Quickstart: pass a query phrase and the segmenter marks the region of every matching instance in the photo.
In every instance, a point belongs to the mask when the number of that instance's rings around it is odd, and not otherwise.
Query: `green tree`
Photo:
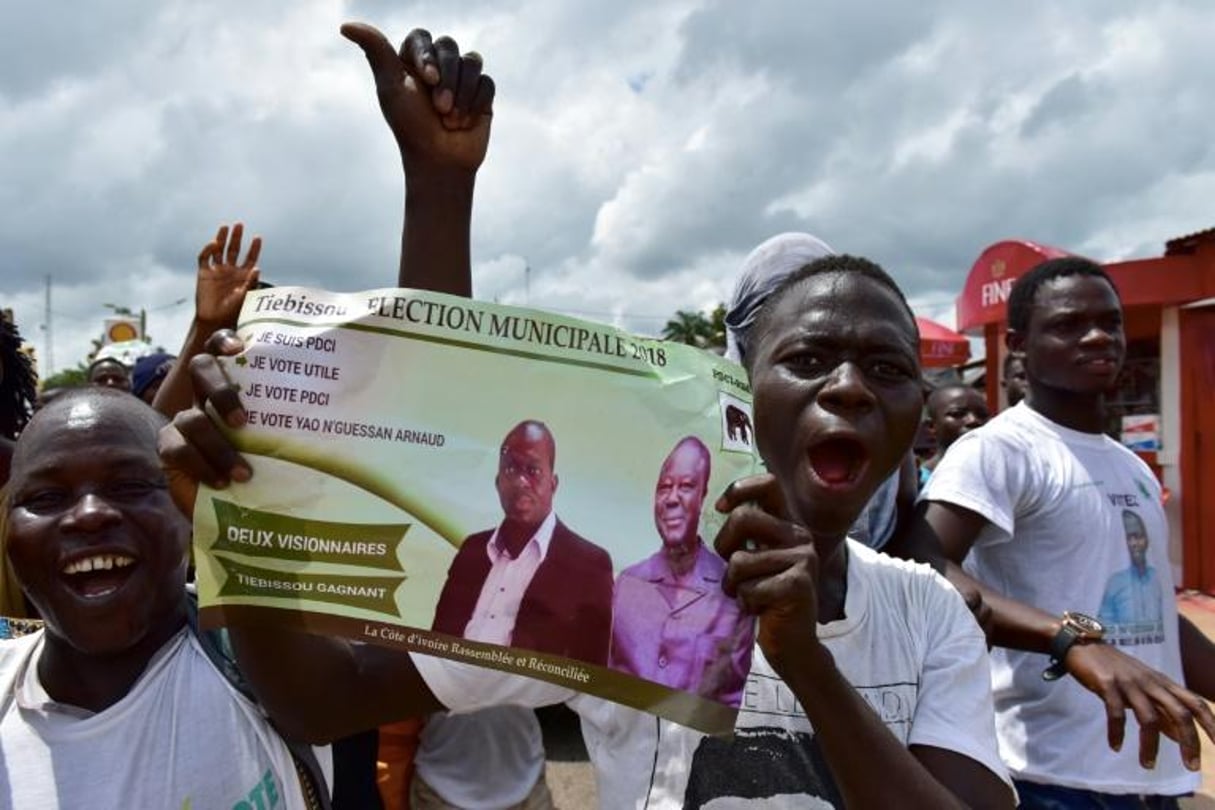
[[[76,367],[62,369],[47,377],[41,381],[41,388],[44,390],[52,388],[81,386],[87,383],[87,366],[82,363]]]
[[[708,348],[716,348],[724,350],[727,344],[726,336],[727,330],[725,319],[727,313],[727,309],[724,303],[719,303],[711,312],[709,318],[711,330]]]
[[[677,311],[672,319],[668,321],[661,333],[663,339],[695,346],[702,349],[717,350],[725,349],[726,341],[726,331],[725,322],[726,308],[724,304],[718,304],[708,315],[698,311],[691,312],[682,310]]]
[[[712,327],[708,318],[703,313],[679,310],[663,329],[662,334],[663,339],[695,346],[702,347],[710,336]]]

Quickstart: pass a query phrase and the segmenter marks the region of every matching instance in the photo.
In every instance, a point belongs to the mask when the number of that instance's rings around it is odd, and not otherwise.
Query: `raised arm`
[[[340,32],[362,49],[370,65],[382,114],[398,144],[405,176],[405,198],[398,285],[471,297],[470,227],[475,175],[485,156],[489,138],[495,87],[493,80],[482,72],[482,58],[474,52],[461,55],[456,43],[448,36],[433,40],[426,30],[416,29],[408,35],[397,52],[376,28],[360,23],[346,23]]]
[[[346,24],[341,33],[362,47],[372,68],[381,109],[399,145],[406,178],[407,195],[399,285],[467,296],[471,291],[469,236],[473,183],[488,141],[490,111],[494,89],[491,78],[481,74],[481,58],[473,53],[462,57],[449,37],[436,40],[420,29],[409,34],[398,56],[378,30],[362,24]],[[259,699],[284,733],[301,740],[324,742],[399,719],[443,709],[406,653],[273,627],[243,626],[229,628],[237,660]],[[174,500],[190,515],[199,480],[221,487],[250,478],[252,469],[205,414],[208,403],[228,426],[238,429],[248,421],[238,395],[210,353],[191,360],[189,369],[198,406],[179,414],[161,434],[161,456],[168,470]],[[233,333],[220,333],[209,339],[208,351],[232,356],[244,348]]]
[[[195,297],[195,311],[184,343],[177,359],[157,394],[153,407],[169,418],[194,404],[187,365],[192,358],[203,352],[206,340],[218,330],[234,328],[246,293],[256,287],[260,277],[258,263],[261,247],[261,237],[254,237],[243,262],[240,258],[244,224],[238,222],[229,229],[228,225],[221,226],[214,239],[204,245],[198,257]]]
[[[944,502],[922,502],[916,508],[904,531],[886,550],[893,555],[928,563],[946,576],[972,606],[979,604],[983,605],[982,623],[991,643],[998,646],[1044,653],[1049,652],[1051,640],[1059,628],[1059,619],[1029,605],[1007,598],[965,573],[961,565],[987,521],[982,515],[968,509]]]

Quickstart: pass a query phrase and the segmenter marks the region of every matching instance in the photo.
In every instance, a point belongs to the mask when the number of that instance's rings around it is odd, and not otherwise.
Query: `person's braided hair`
[[[21,350],[22,339],[15,325],[4,318],[0,318],[0,436],[15,441],[32,414],[37,397],[37,378],[29,356]]]

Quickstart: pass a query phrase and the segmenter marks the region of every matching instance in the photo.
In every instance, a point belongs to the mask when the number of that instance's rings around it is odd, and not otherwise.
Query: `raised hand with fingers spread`
[[[194,316],[179,356],[156,395],[153,407],[169,418],[192,404],[189,370],[190,360],[204,351],[206,342],[215,331],[235,328],[245,295],[259,284],[260,274],[258,265],[262,244],[260,235],[253,238],[243,261],[240,257],[245,226],[238,222],[231,226],[221,225],[214,238],[205,244],[198,255]]]
[[[240,261],[244,224],[237,222],[230,228],[226,225],[220,226],[215,238],[206,244],[199,253],[195,300],[195,320],[211,330],[234,327],[246,293],[257,286],[261,274],[257,264],[262,244],[260,236],[254,236],[244,261]]]

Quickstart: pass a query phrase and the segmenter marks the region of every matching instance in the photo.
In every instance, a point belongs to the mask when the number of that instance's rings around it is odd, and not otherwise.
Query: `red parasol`
[[[970,359],[970,349],[969,340],[964,336],[940,324],[922,317],[915,318],[920,334],[920,356],[922,367],[937,368],[951,367],[964,364]]]

